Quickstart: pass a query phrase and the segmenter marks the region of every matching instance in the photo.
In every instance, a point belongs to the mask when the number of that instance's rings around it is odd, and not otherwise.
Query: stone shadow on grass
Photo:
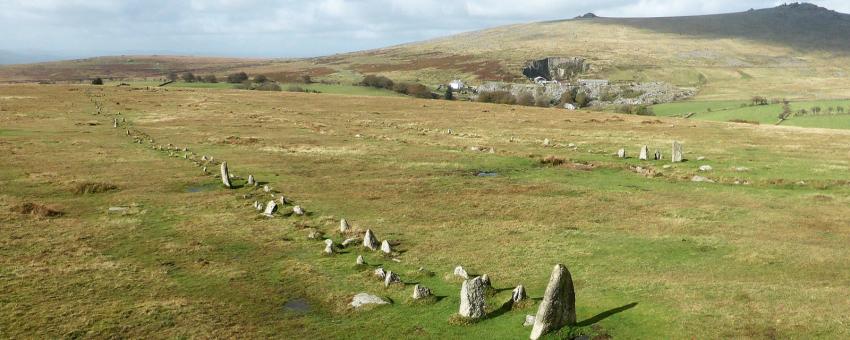
[[[576,326],[583,327],[589,326],[597,323],[611,316],[625,311],[633,308],[638,305],[637,301],[629,304],[606,311],[598,314],[588,319],[576,323]]]

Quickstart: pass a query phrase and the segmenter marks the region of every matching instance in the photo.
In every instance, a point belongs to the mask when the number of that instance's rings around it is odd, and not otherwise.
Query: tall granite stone
[[[462,285],[460,295],[460,303],[459,314],[463,317],[474,319],[479,319],[485,317],[485,286],[480,277],[476,277],[476,278],[465,280]]]
[[[671,161],[674,163],[682,162],[683,160],[683,146],[681,143],[674,141],[672,144]]]
[[[542,301],[538,309],[535,320],[530,339],[535,340],[546,334],[559,329],[567,325],[575,324],[576,320],[575,299],[575,295],[573,283],[570,273],[566,267],[561,264],[557,264],[553,270]]]
[[[371,250],[377,250],[380,244],[377,239],[374,235],[371,229],[367,229],[363,240],[363,246]]]
[[[227,164],[226,162],[222,162],[221,165],[221,179],[223,183],[227,188],[231,188],[232,186],[231,184],[230,177],[228,169]]]

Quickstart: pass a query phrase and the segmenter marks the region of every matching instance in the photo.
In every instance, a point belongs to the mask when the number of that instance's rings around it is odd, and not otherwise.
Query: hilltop
[[[426,41],[366,51],[316,58],[292,60],[250,60],[192,57],[122,57],[98,58],[89,60],[0,67],[0,79],[19,81],[80,79],[93,76],[118,77],[155,77],[171,70],[189,70],[222,74],[236,70],[268,74],[273,78],[285,80],[308,74],[317,79],[349,83],[357,81],[365,74],[381,74],[397,80],[417,81],[432,85],[443,84],[453,79],[460,79],[471,84],[493,81],[528,82],[522,70],[530,61],[550,57],[583,59],[587,66],[577,77],[618,81],[664,81],[678,86],[700,88],[699,97],[707,99],[739,99],[754,95],[807,99],[850,97],[850,92],[845,85],[850,69],[850,16],[809,4],[789,4],[772,8],[725,14],[658,18],[605,18],[590,14],[574,19],[503,26]]]

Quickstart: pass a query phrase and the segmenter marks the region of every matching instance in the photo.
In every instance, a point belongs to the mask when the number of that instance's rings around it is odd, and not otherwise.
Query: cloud
[[[84,56],[141,53],[284,57],[321,55],[386,46],[512,23],[570,18],[588,12],[606,16],[665,16],[719,13],[774,6],[784,2],[773,0],[597,0],[592,2],[575,0],[525,0],[520,3],[514,0],[310,0],[194,0],[182,1],[160,0],[32,0],[24,1],[0,0],[0,31],[15,33],[0,35],[0,48],[12,51],[40,50],[63,56]],[[823,0],[815,3],[837,10],[850,12],[850,3],[843,0]]]

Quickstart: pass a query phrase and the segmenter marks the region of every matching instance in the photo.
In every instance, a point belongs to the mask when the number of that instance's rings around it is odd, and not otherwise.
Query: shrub
[[[256,83],[264,83],[268,81],[268,77],[267,76],[260,74],[262,75],[258,75],[254,76],[253,82]]]
[[[531,106],[535,105],[535,101],[533,95],[529,93],[524,93],[517,97],[516,102],[519,105],[527,106]]]
[[[573,98],[573,94],[572,91],[565,91],[561,96],[559,100],[559,106],[563,107],[566,104],[571,104],[575,102]]]
[[[732,119],[727,122],[738,123],[748,124],[755,125],[759,125],[761,124],[757,121],[752,121],[740,119]]]
[[[212,74],[211,74],[203,77],[203,82],[210,83],[218,83],[218,80],[216,76]]]
[[[359,85],[378,88],[387,89],[393,89],[395,83],[390,79],[386,77],[382,76],[370,75],[366,75]]]
[[[433,99],[434,97],[433,93],[425,86],[421,84],[415,83],[398,83],[391,88],[396,92],[418,98],[429,99]]]
[[[234,73],[227,76],[227,82],[230,83],[239,84],[249,79],[248,75],[244,72],[237,72],[239,73]]]
[[[104,83],[102,79],[103,78],[98,77],[96,78],[94,78],[91,82],[92,85],[103,85]]]
[[[255,90],[262,91],[280,91],[282,90],[280,86],[276,83],[272,82],[265,82],[254,88]]]
[[[550,100],[549,100],[545,97],[541,95],[542,96],[537,96],[539,97],[535,99],[535,106],[542,107],[549,107],[551,104]]]
[[[617,98],[617,94],[612,91],[606,90],[605,90],[601,92],[600,97],[600,101],[609,102],[615,101]]]
[[[185,72],[181,75],[181,79],[186,82],[189,83],[195,82],[196,80],[196,79],[195,75],[191,72]]]
[[[575,101],[576,105],[580,108],[585,107],[589,104],[590,100],[589,96],[585,93],[585,92],[581,91],[575,95]]]
[[[294,85],[287,87],[286,91],[291,92],[306,92],[302,87]]]
[[[452,87],[448,86],[445,93],[444,98],[446,100],[453,100],[454,98],[453,91]]]
[[[760,105],[768,105],[768,99],[764,97],[760,96],[755,96],[751,98],[751,103],[753,106]]]
[[[62,215],[63,213],[53,208],[41,204],[28,202],[12,207],[10,211],[16,212],[20,214],[29,215],[37,217],[54,217]]]
[[[179,77],[177,73],[173,71],[170,71],[166,76],[167,80],[172,81],[176,81]]]
[[[107,183],[95,182],[83,182],[75,184],[72,190],[75,194],[81,195],[84,194],[90,194],[101,193],[115,190],[119,189],[115,185]]]
[[[485,91],[479,93],[478,97],[478,101],[487,103],[504,104],[516,104],[516,97],[508,91],[493,91],[491,92]]]
[[[553,155],[550,155],[540,160],[540,163],[544,165],[559,166],[565,164],[566,160],[563,158],[558,157]]]
[[[645,116],[653,116],[655,115],[650,106],[644,105],[624,105],[617,107],[616,112],[624,114],[629,114]]]

